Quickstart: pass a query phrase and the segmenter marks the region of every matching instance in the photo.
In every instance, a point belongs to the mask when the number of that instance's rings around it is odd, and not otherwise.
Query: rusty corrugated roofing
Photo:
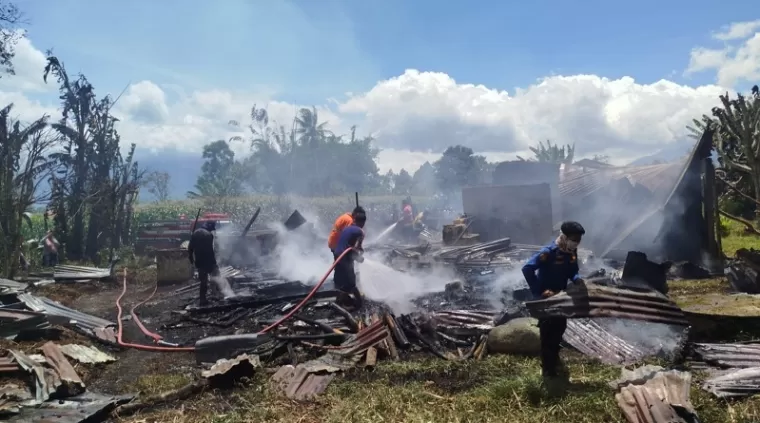
[[[683,312],[676,304],[667,297],[655,291],[645,292],[614,288],[600,285],[588,284],[584,287],[573,287],[550,298],[526,302],[525,305],[532,316],[537,318],[554,317],[580,318],[585,317],[613,317],[685,326],[689,325]]]
[[[672,370],[658,372],[641,384],[629,384],[621,389],[616,395],[617,402],[628,422],[633,423],[690,423],[696,419],[688,419],[681,416],[674,407],[680,408],[695,417],[695,412],[689,398],[691,379],[691,373]]]
[[[300,401],[311,400],[323,392],[334,378],[334,374],[318,374],[312,373],[305,367],[301,365],[294,367],[291,365],[284,365],[272,376],[271,380],[277,389],[284,393],[288,398]]]
[[[13,356],[5,356],[0,358],[0,373],[11,372],[15,372],[21,369],[19,365],[14,360]]]
[[[67,396],[75,396],[85,391],[85,385],[68,360],[64,355],[57,344],[49,341],[42,346],[42,351],[45,356],[48,365],[57,373],[62,385],[65,390]]]

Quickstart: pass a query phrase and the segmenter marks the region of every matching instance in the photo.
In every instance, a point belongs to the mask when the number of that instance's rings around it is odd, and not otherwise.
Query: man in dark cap
[[[585,233],[585,229],[577,222],[564,222],[561,226],[560,235],[550,244],[542,248],[526,262],[522,269],[523,274],[535,299],[548,298],[567,288],[568,279],[579,286],[584,283],[579,274],[579,268],[577,260],[577,249],[582,237]],[[542,373],[545,378],[553,378],[558,376],[558,371],[562,367],[559,356],[560,346],[567,323],[566,318],[552,317],[539,320],[541,344]]]
[[[219,276],[219,271],[215,255],[214,246],[214,234],[216,222],[210,219],[192,233],[188,248],[188,254],[190,262],[195,266],[198,271],[198,275],[200,282],[200,306],[204,306],[208,304],[207,295],[209,276],[215,277]]]

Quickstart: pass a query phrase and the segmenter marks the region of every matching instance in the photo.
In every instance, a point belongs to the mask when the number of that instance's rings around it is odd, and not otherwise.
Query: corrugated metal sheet
[[[751,396],[760,393],[760,367],[752,367],[750,368],[740,369],[706,380],[702,386],[704,390],[713,394],[720,398],[733,398],[747,396]]]
[[[705,239],[701,227],[705,222],[702,215],[704,202],[702,188],[703,161],[709,160],[713,146],[713,130],[707,129],[702,135],[685,162],[673,186],[663,200],[658,202],[657,206],[646,213],[642,213],[622,230],[606,249],[600,251],[600,256],[607,256],[612,250],[629,249],[641,235],[637,230],[646,228],[648,233],[653,230],[652,244],[657,243],[660,250],[667,253],[669,259],[679,261],[701,262],[704,258],[702,247],[715,241]]]
[[[95,416],[107,416],[117,406],[130,401],[135,397],[130,395],[118,396],[106,396],[92,392],[86,392],[78,396],[55,401],[46,402],[36,407],[22,407],[19,413],[12,417],[7,421],[19,423],[79,423],[99,421],[103,419],[96,419]]]
[[[15,360],[21,367],[32,375],[35,381],[35,389],[34,391],[36,403],[40,404],[48,400],[52,394],[56,392],[61,383],[56,373],[50,369],[46,369],[40,364],[20,351],[10,350],[11,354],[13,355]]]
[[[296,367],[289,365],[284,365],[272,376],[271,380],[279,391],[285,394],[288,398],[300,401],[304,401],[311,400],[326,390],[330,383],[334,379],[334,374],[329,373],[325,374],[316,374],[312,373],[305,367],[300,365]]]
[[[625,365],[639,362],[650,354],[620,338],[610,333],[592,319],[570,319],[567,324],[567,329],[564,335],[563,340],[577,350],[582,353],[590,357],[596,358],[606,364],[623,364]]]
[[[61,280],[93,280],[106,279],[113,276],[113,264],[109,269],[80,266],[66,265],[59,265],[55,267],[53,277],[56,281]]]
[[[726,344],[704,343],[693,344],[693,352],[696,359],[712,365],[727,368],[743,368],[760,367],[760,344]]]
[[[58,345],[52,342],[47,342],[42,347],[42,351],[45,356],[47,364],[57,373],[62,385],[62,387],[65,391],[64,396],[72,396],[80,394],[85,391],[85,385],[70,363],[63,354]]]
[[[689,398],[691,378],[691,373],[672,370],[666,372],[662,371],[657,373],[642,384],[630,384],[620,389],[619,393],[615,396],[618,404],[629,423],[690,423],[696,421],[694,409]]]
[[[571,287],[566,291],[546,299],[525,302],[525,305],[532,316],[537,318],[554,317],[580,318],[585,317],[613,317],[685,326],[689,325],[683,312],[676,304],[667,297],[655,291],[634,291],[597,285],[588,284],[582,288]]]
[[[115,323],[69,308],[59,303],[44,297],[39,297],[26,293],[18,294],[18,299],[24,303],[31,310],[45,314],[49,316],[59,317],[58,321],[54,323],[70,326],[74,325],[87,330],[92,333],[97,328],[105,328],[115,326]]]
[[[569,165],[564,165],[560,171],[560,181],[559,188],[561,196],[570,196],[579,200],[596,192],[610,185],[613,181],[625,178],[633,185],[641,185],[645,187],[660,201],[664,201],[670,193],[678,179],[685,164],[685,159],[677,162],[644,166],[612,167],[601,169],[590,169],[579,166]]]
[[[5,356],[0,358],[0,373],[15,372],[21,370],[21,368],[16,362],[13,356]]]
[[[0,278],[0,294],[10,294],[24,291],[28,288],[28,284],[7,279]]]
[[[250,369],[261,367],[259,357],[255,355],[242,354],[232,359],[220,359],[208,370],[202,371],[202,377],[207,378],[214,378],[212,377],[223,375],[239,366],[246,366]]]
[[[42,329],[50,326],[47,318],[44,314],[25,310],[0,309],[0,337],[7,338],[13,338],[22,331]]]
[[[81,363],[91,364],[102,363],[107,363],[116,361],[116,358],[113,357],[94,347],[74,344],[68,344],[59,347],[62,353],[68,357]]]

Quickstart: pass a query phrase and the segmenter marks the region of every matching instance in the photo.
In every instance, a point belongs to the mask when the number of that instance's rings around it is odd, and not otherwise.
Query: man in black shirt
[[[207,296],[209,277],[219,277],[219,271],[215,255],[214,246],[214,241],[215,221],[206,221],[203,226],[195,230],[192,235],[188,247],[188,254],[190,262],[197,268],[200,282],[200,306],[208,305]]]

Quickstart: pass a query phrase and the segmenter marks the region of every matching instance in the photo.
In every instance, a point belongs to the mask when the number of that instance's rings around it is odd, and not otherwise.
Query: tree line
[[[0,109],[0,269],[6,277],[12,277],[19,267],[24,245],[34,246],[38,240],[22,240],[22,225],[31,225],[30,215],[33,207],[39,204],[47,204],[44,216],[44,229],[54,229],[56,237],[65,249],[65,255],[69,260],[100,262],[102,251],[114,251],[125,243],[131,231],[132,214],[144,173],[133,159],[136,145],[132,143],[126,153],[122,154],[117,126],[118,120],[111,113],[114,101],[110,96],[98,97],[93,86],[83,74],[69,75],[63,63],[51,52],[47,52],[47,63],[39,76],[47,83],[58,84],[61,103],[61,119],[53,121],[45,114],[29,124],[13,118],[14,105],[10,104]],[[0,38],[0,58],[13,49]],[[6,66],[12,66],[12,54]],[[0,3],[0,11],[5,10]]]
[[[22,239],[21,228],[30,224],[30,213],[35,205],[46,204],[44,229],[54,229],[68,260],[99,262],[105,252],[114,251],[129,243],[132,235],[133,210],[142,188],[160,199],[168,199],[168,175],[159,171],[146,173],[134,159],[135,143],[123,143],[118,132],[119,121],[111,112],[118,98],[97,95],[94,87],[84,74],[69,75],[63,62],[49,51],[46,64],[40,76],[45,82],[59,87],[61,118],[54,121],[47,115],[30,122],[22,122],[15,118],[13,103],[0,107],[0,271],[9,278],[17,271],[23,245],[36,241]],[[320,119],[316,108],[302,108],[290,124],[281,124],[270,119],[267,110],[253,106],[246,124],[247,136],[211,142],[203,148],[204,163],[191,197],[210,198],[255,193],[279,195],[293,193],[305,196],[343,195],[348,192],[424,195],[455,193],[464,185],[489,184],[494,165],[468,147],[459,145],[448,147],[437,161],[426,163],[413,173],[402,170],[380,174],[375,161],[379,152],[372,137],[358,135],[356,126],[347,134],[333,134]],[[756,220],[760,202],[760,93],[756,85],[748,95],[721,95],[719,105],[688,127],[696,137],[709,128],[715,131],[721,211],[727,216]],[[0,0],[0,65],[4,73],[13,73],[13,46],[23,34],[13,30],[21,15],[16,7]],[[531,149],[534,156],[526,160],[573,163],[576,147],[548,143],[540,143]],[[235,157],[230,143],[245,143],[251,151],[244,157]]]

